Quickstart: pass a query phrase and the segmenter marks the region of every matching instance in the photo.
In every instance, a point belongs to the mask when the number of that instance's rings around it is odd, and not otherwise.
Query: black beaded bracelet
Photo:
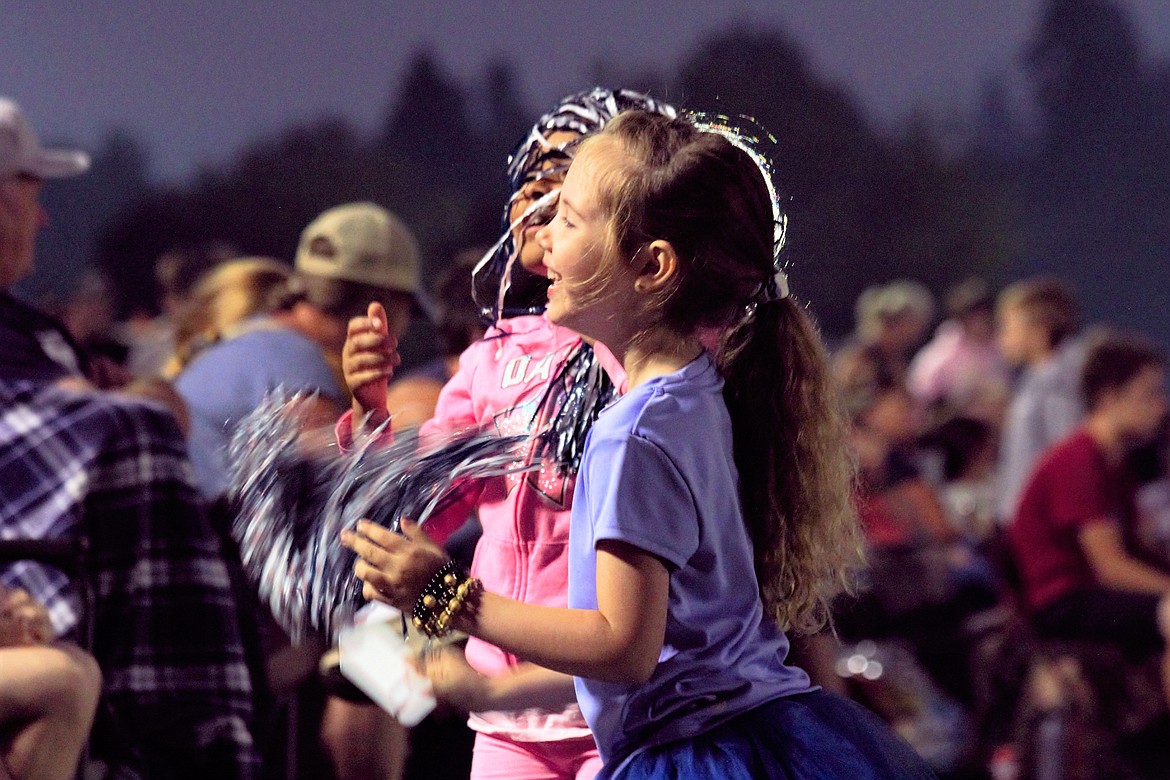
[[[442,601],[449,599],[448,593],[451,589],[446,581],[449,575],[458,579],[461,574],[466,576],[454,560],[449,558],[436,572],[424,587],[415,604],[413,612],[416,616],[429,613],[440,606]]]
[[[451,559],[440,568],[423,589],[413,609],[413,623],[416,628],[431,638],[443,636],[450,632],[453,618],[467,607],[469,598],[483,590],[479,579],[472,578]]]

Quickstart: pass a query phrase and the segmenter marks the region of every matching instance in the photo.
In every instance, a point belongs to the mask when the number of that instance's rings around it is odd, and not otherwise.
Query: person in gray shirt
[[[997,305],[997,334],[1000,347],[1007,360],[1022,369],[1004,420],[1000,453],[1000,488],[999,519],[1004,524],[1012,517],[1023,489],[1040,455],[1075,428],[1085,414],[1079,380],[1084,354],[1083,344],[1077,334],[1080,320],[1079,306],[1068,286],[1055,278],[1037,277],[1015,283],[1001,292]]]

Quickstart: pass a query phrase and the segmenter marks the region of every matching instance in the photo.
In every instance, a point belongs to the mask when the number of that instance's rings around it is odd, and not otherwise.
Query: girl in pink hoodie
[[[621,110],[639,107],[673,116],[673,109],[636,93],[595,88],[563,99],[554,110],[542,117],[508,162],[513,195],[505,209],[503,237],[476,268],[473,277],[477,302],[491,325],[483,338],[461,354],[459,369],[440,394],[433,418],[422,426],[422,433],[490,426],[503,435],[530,434],[527,458],[541,457],[540,470],[470,485],[462,502],[427,521],[428,536],[440,541],[460,526],[473,506],[483,529],[471,569],[488,589],[531,604],[566,607],[569,516],[580,453],[588,428],[625,379],[619,364],[603,349],[595,350],[575,333],[550,323],[543,315],[547,278],[535,234],[553,214],[556,196],[577,140],[600,129]],[[527,664],[492,645],[472,638],[466,646],[466,662],[450,651],[427,664],[437,694],[471,710],[469,725],[477,732],[471,777],[475,780],[490,778],[592,778],[602,765],[594,741],[575,701],[572,678]],[[342,447],[387,419],[386,388],[398,359],[395,340],[386,330],[386,314],[372,303],[367,317],[351,320],[343,356],[343,371],[354,398],[353,409],[338,422],[338,439]],[[423,583],[432,578],[434,570],[409,573]]]

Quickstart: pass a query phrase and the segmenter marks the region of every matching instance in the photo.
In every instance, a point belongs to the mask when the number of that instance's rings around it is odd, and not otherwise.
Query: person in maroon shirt
[[[1170,632],[1170,573],[1131,556],[1124,542],[1134,514],[1134,485],[1125,473],[1123,461],[1128,451],[1156,436],[1167,410],[1165,358],[1155,347],[1134,336],[1113,333],[1100,336],[1088,349],[1082,374],[1082,387],[1089,412],[1082,426],[1045,453],[1027,483],[1008,534],[1021,575],[1025,601],[1038,633],[1054,638],[1085,639],[1117,645],[1134,656],[1162,651],[1163,686],[1170,701],[1170,654],[1165,653]]]

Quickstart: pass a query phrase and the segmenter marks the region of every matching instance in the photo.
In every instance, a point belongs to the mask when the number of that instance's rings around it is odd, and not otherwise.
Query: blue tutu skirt
[[[725,780],[907,780],[936,778],[934,773],[916,753],[877,716],[851,700],[821,690],[775,699],[694,738],[640,749],[601,775],[616,780],[712,779]]]

